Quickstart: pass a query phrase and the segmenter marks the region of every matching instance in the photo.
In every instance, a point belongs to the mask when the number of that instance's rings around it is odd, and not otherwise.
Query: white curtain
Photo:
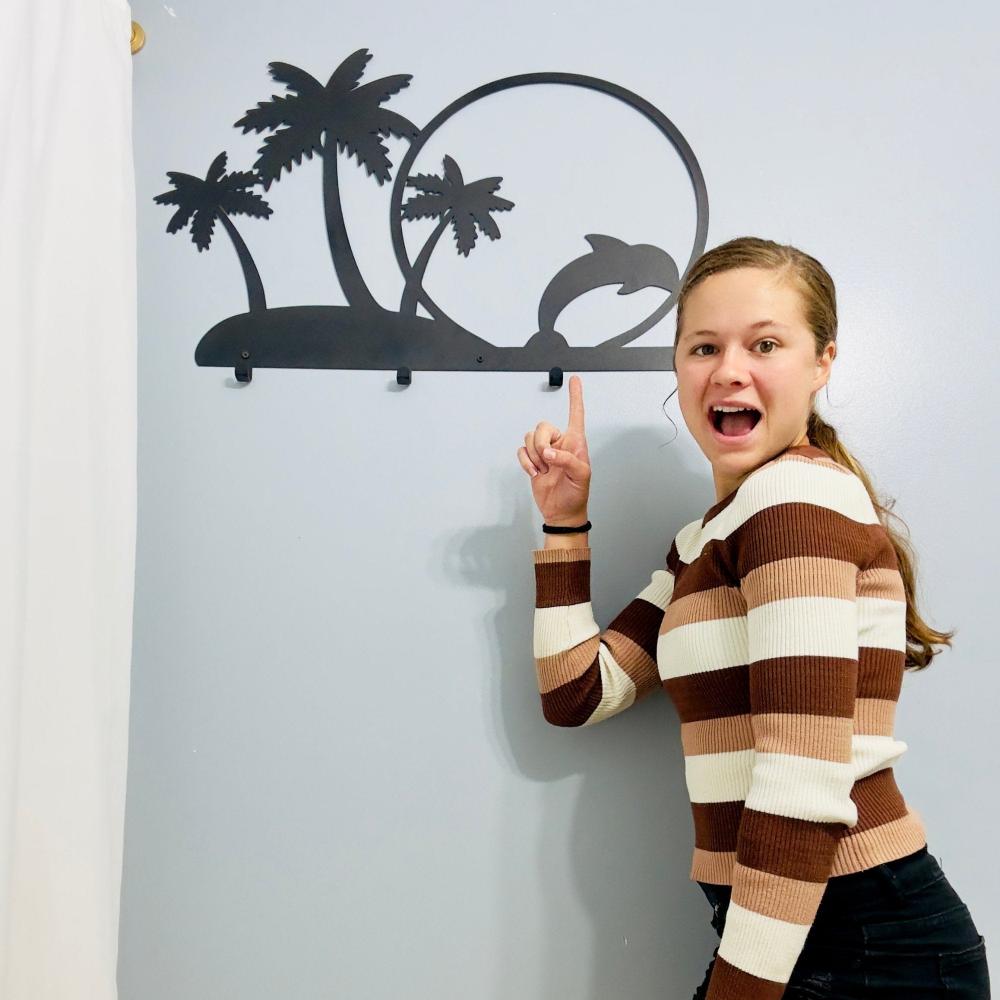
[[[126,771],[136,515],[136,389],[135,216],[131,132],[130,6],[122,0],[4,0],[0,45],[0,810],[0,999],[5,1000],[107,1000],[115,996]]]

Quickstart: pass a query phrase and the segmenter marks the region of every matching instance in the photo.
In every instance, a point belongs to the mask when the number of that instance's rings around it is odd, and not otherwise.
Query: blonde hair
[[[837,335],[836,293],[833,280],[820,262],[796,247],[746,235],[729,241],[701,254],[685,275],[677,298],[675,348],[681,329],[685,301],[695,287],[712,274],[740,267],[760,268],[775,272],[800,292],[803,316],[815,339],[817,359]],[[895,550],[906,594],[906,652],[905,669],[914,671],[926,668],[938,651],[934,645],[949,646],[956,630],[941,632],[929,626],[919,614],[916,604],[916,556],[910,543],[908,529],[905,537],[890,524],[889,517],[895,518],[906,529],[905,523],[893,512],[895,497],[884,503],[876,493],[869,475],[840,439],[836,429],[825,421],[813,408],[810,412],[807,427],[809,441],[826,452],[837,462],[857,475],[866,488],[879,518]]]

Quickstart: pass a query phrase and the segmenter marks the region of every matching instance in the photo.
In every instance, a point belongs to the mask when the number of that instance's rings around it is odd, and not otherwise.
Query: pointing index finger
[[[574,374],[569,378],[569,428],[581,434],[584,432],[584,410],[582,381],[580,377]]]

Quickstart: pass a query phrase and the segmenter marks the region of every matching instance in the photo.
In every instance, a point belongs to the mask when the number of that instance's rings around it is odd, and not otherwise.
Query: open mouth
[[[738,440],[747,437],[755,428],[763,416],[759,411],[751,407],[741,408],[735,411],[730,408],[718,409],[714,407],[709,410],[709,420],[718,438]]]

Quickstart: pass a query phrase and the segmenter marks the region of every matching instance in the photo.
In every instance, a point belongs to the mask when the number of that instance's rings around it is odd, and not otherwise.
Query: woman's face
[[[713,274],[698,284],[685,301],[683,321],[674,355],[681,411],[688,428],[712,465],[718,501],[730,493],[755,469],[790,446],[807,443],[806,426],[814,395],[827,382],[836,348],[831,342],[818,360],[815,355],[815,338],[802,317],[800,293],[773,271],[761,268],[743,267]],[[761,416],[751,430],[747,417],[727,418],[729,436],[714,427],[711,406],[729,401],[755,408]]]

